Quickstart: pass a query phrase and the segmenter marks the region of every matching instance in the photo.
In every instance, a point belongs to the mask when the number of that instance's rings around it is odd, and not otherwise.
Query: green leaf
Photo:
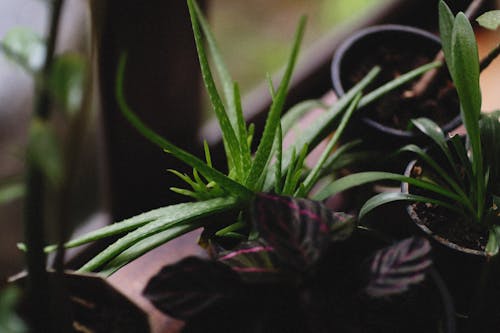
[[[375,67],[357,84],[335,103],[324,113],[320,116],[293,142],[283,155],[282,168],[282,174],[287,171],[291,163],[291,157],[293,150],[301,150],[307,143],[311,149],[316,146],[319,142],[331,132],[330,128],[334,122],[348,107],[356,95],[369,85],[380,71],[380,67]],[[264,192],[270,191],[274,185],[275,181],[273,172],[268,173],[264,187]]]
[[[248,132],[247,130],[243,112],[241,99],[239,87],[237,83],[234,83],[234,99],[236,110],[236,115],[238,127],[239,139],[240,149],[242,156],[243,171],[243,175],[246,177],[248,171],[250,170],[252,161],[251,162],[252,157],[251,148],[247,141],[248,136]]]
[[[483,151],[488,153],[484,155],[484,163],[490,170],[489,186],[488,190],[500,196],[500,110],[491,113],[483,114],[480,121],[480,127],[482,150]]]
[[[13,201],[24,196],[25,192],[25,185],[21,183],[8,183],[1,186],[0,187],[0,204],[5,204],[9,202]]]
[[[202,226],[200,222],[193,223],[176,225],[164,231],[152,235],[134,244],[119,254],[103,267],[98,273],[104,276],[110,276],[124,266],[155,248],[164,244],[180,236],[196,229]]]
[[[283,133],[285,135],[292,129],[294,125],[296,125],[300,118],[310,111],[314,109],[320,108],[321,109],[325,109],[325,107],[322,103],[317,100],[305,100],[295,105],[287,111],[281,120],[281,124]]]
[[[461,210],[457,210],[455,206],[449,203],[439,200],[427,197],[398,192],[385,192],[374,196],[365,202],[365,203],[360,210],[359,215],[360,220],[364,218],[368,213],[372,211],[376,208],[380,206],[391,202],[400,201],[404,201],[421,202],[435,204],[449,209],[460,214]]]
[[[347,125],[353,113],[357,108],[362,95],[358,93],[350,104],[347,110],[344,114],[341,121],[334,134],[327,144],[319,159],[304,181],[303,189],[305,192],[300,195],[305,196],[313,187],[319,178],[321,174],[320,173],[325,163],[332,152],[334,148],[337,144]]]
[[[485,251],[488,255],[489,256],[494,256],[498,254],[500,247],[500,226],[494,226],[490,229],[489,236]]]
[[[443,64],[438,61],[423,65],[404,74],[399,76],[395,79],[388,82],[364,96],[359,103],[359,107],[360,109],[370,104],[375,101],[379,98],[385,95],[389,92],[409,82],[426,72],[430,70],[441,66]]]
[[[263,174],[266,165],[272,152],[272,149],[283,106],[285,101],[286,95],[298,54],[304,32],[306,21],[305,17],[302,17],[300,21],[295,35],[294,42],[285,71],[284,75],[275,98],[273,100],[265,125],[262,137],[256,152],[252,167],[244,183],[250,188],[253,188]]]
[[[29,162],[35,165],[39,168],[51,185],[55,187],[59,186],[63,178],[63,160],[58,141],[52,128],[48,123],[37,118],[33,118],[29,131],[29,138],[27,151]]]
[[[19,27],[10,30],[4,37],[1,46],[4,53],[9,59],[19,65],[30,73],[38,72],[43,66],[45,59],[45,44],[43,39],[33,31],[26,28]]]
[[[170,229],[173,227],[193,221],[225,211],[237,208],[242,204],[233,198],[229,197],[227,198],[220,198],[193,203],[172,206],[170,212],[132,231],[109,246],[83,266],[79,271],[85,271],[90,272],[98,269],[110,261],[118,255],[140,241],[151,236]]]
[[[57,57],[53,63],[48,81],[48,87],[55,98],[63,105],[65,109],[70,115],[74,115],[81,107],[84,94],[84,87],[86,76],[86,64],[85,60],[81,55],[74,53],[68,53]]]
[[[475,219],[475,211],[470,199],[466,194],[463,189],[453,178],[449,176],[447,171],[440,166],[433,158],[422,149],[415,145],[408,145],[401,148],[400,151],[405,151],[415,153],[419,156],[419,158],[432,168],[442,180],[452,188],[455,193],[459,196],[459,201],[472,215]],[[432,179],[437,182],[439,179]],[[437,186],[443,186],[444,189],[444,185],[439,185]]]
[[[221,130],[224,144],[228,156],[228,160],[233,162],[236,173],[238,179],[243,179],[243,167],[241,158],[242,156],[239,143],[235,132],[216,87],[211,71],[203,44],[202,38],[199,25],[199,18],[194,1],[188,0],[188,5],[194,37],[204,83],[214,111],[218,120]],[[222,81],[228,81],[228,98],[233,99],[233,81],[226,77]],[[237,128],[236,119],[236,115],[234,112],[234,124]]]
[[[23,333],[28,332],[28,327],[18,315],[16,312],[17,305],[21,299],[21,292],[18,288],[13,286],[9,286],[3,290],[0,294],[0,332],[11,333]]]
[[[440,126],[431,120],[427,118],[419,118],[411,120],[414,125],[423,133],[432,139],[438,146],[445,155],[454,173],[457,180],[460,180],[460,176],[459,172],[457,168],[457,163],[454,159],[450,149],[447,142],[446,138]]]
[[[231,179],[217,170],[209,166],[204,162],[186,151],[176,146],[169,141],[160,136],[144,124],[131,109],[126,102],[123,91],[125,66],[126,66],[126,56],[122,55],[120,59],[117,76],[116,93],[116,97],[121,111],[131,124],[145,137],[152,142],[192,167],[197,169],[206,179],[214,181],[230,193],[239,197],[249,199],[253,194],[249,189]]]
[[[136,229],[150,222],[167,217],[171,215],[178,215],[179,212],[188,211],[199,204],[197,203],[182,203],[152,210],[135,216],[88,233],[81,236],[64,244],[66,248],[72,248],[101,239],[120,234]],[[50,252],[57,249],[57,245],[55,245],[45,247],[45,252]],[[205,203],[212,202],[213,201],[208,201]]]
[[[445,57],[448,68],[450,73],[454,72],[453,71],[452,46],[452,40],[454,16],[451,10],[443,0],[440,0],[439,5],[439,28],[442,47]]]
[[[483,14],[476,19],[477,22],[483,27],[492,30],[497,30],[500,25],[500,10],[492,10]]]
[[[452,58],[453,66],[452,77],[460,99],[462,119],[472,148],[473,172],[475,179],[473,185],[476,185],[477,200],[478,220],[482,219],[484,200],[484,182],[483,159],[481,148],[479,125],[479,121],[481,105],[481,93],[479,85],[479,60],[476,39],[472,28],[468,19],[463,13],[459,13],[456,17],[454,22],[452,38]]]
[[[461,200],[461,198],[456,194],[442,187],[432,183],[398,174],[385,172],[361,172],[346,176],[337,180],[336,180],[326,187],[321,191],[314,195],[314,200],[323,200],[333,195],[354,187],[382,180],[391,180],[403,182],[406,182],[415,186],[440,194],[453,200]]]
[[[238,103],[234,94],[233,93],[233,81],[221,54],[218,46],[212,31],[197,3],[190,0],[187,5],[192,6],[194,15],[202,30],[207,42],[207,45],[218,75],[222,85],[225,100],[227,108],[227,113],[230,121],[234,129],[238,131],[238,136],[240,137],[244,134],[237,118],[242,115],[238,109]]]

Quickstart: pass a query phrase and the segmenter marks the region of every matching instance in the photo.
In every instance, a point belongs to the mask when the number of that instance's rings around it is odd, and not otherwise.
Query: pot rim
[[[368,36],[376,34],[394,31],[424,38],[434,43],[441,45],[440,39],[436,36],[429,32],[415,27],[395,24],[387,24],[383,25],[376,25],[357,31],[340,44],[333,57],[331,65],[331,73],[333,88],[335,92],[340,96],[344,96],[345,92],[340,75],[340,70],[345,53],[356,43]],[[387,126],[376,121],[368,117],[360,117],[360,120],[367,125],[374,128],[379,131],[384,132],[393,136],[409,138],[419,138],[424,136],[423,133],[402,130]],[[458,127],[461,123],[460,111],[456,113],[458,115],[442,126],[443,131],[447,133]]]
[[[415,225],[423,231],[426,235],[431,237],[439,243],[447,247],[457,251],[472,255],[484,257],[488,257],[486,251],[482,251],[469,248],[461,246],[450,241],[445,238],[440,236],[436,234],[429,228],[425,225],[417,222],[421,220],[413,206],[414,205],[409,204],[406,206],[406,210],[410,218]],[[404,173],[405,176],[410,177],[411,172],[417,161],[416,159],[410,162],[407,166]],[[401,182],[401,192],[409,195],[409,184],[405,182]]]

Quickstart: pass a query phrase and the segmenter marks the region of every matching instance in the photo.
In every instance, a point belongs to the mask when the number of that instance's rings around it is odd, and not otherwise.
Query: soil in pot
[[[415,222],[421,226],[424,226],[444,242],[455,244],[459,247],[480,253],[485,251],[486,246],[488,239],[488,229],[477,223],[472,223],[463,216],[454,213],[443,207],[429,203],[418,203],[411,204],[409,210]],[[421,178],[424,176],[431,179],[436,178],[422,162],[415,162],[410,172],[410,176],[414,178]],[[420,188],[411,187],[409,190],[412,194],[427,196],[433,196]]]
[[[427,32],[409,27],[394,25],[387,25],[369,28],[358,33],[349,39],[340,47],[335,56],[332,65],[332,75],[334,83],[334,88],[338,95],[342,95],[358,82],[376,65],[381,67],[382,71],[373,83],[367,88],[366,93],[387,82],[394,79],[407,72],[420,66],[433,61],[436,54],[440,49],[439,39]],[[401,138],[407,142],[391,142],[386,137],[385,143],[393,146],[418,141],[427,142],[425,137],[412,128],[410,120],[414,118],[425,117],[432,119],[444,128],[445,132],[452,130],[459,125],[459,104],[457,95],[449,75],[439,75],[438,78],[426,93],[418,97],[408,97],[408,91],[411,91],[417,79],[387,94],[358,113],[361,123],[370,128],[378,136],[378,140],[384,140],[383,135],[392,138]]]

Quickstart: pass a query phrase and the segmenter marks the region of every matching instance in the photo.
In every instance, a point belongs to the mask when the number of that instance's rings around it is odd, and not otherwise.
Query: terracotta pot
[[[361,77],[364,72],[372,69],[367,67],[365,62],[372,58],[382,61],[376,50],[380,45],[384,45],[385,52],[391,56],[397,57],[399,50],[404,53],[393,61],[398,64],[397,74],[392,70],[389,74],[382,64],[382,71],[379,75],[381,82],[376,82],[377,86],[391,79],[395,75],[404,73],[414,68],[417,64],[413,64],[410,68],[399,68],[399,66],[407,67],[411,64],[406,64],[408,56],[423,57],[430,59],[418,65],[422,65],[432,60],[441,47],[440,41],[437,37],[426,31],[411,27],[398,25],[381,25],[367,28],[359,31],[343,42],[333,57],[331,68],[331,73],[334,91],[341,96],[354,85],[351,77],[355,71]],[[373,118],[375,105],[371,104],[355,114],[347,132],[365,139],[367,145],[379,148],[395,148],[409,143],[424,144],[430,142],[426,136],[417,131],[413,132],[392,127]],[[442,127],[444,132],[447,133],[459,126],[461,122],[457,98],[456,114],[446,123]],[[390,106],[391,102],[383,101],[388,97],[384,95],[378,103],[385,103]],[[410,83],[404,88],[409,88],[414,83]],[[360,68],[363,62],[366,68]]]

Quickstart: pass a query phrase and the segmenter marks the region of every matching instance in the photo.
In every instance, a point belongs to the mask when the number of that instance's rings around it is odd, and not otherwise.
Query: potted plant
[[[461,108],[461,115],[466,131],[465,138],[454,136],[447,139],[441,128],[431,120],[423,118],[413,120],[412,123],[435,143],[435,147],[427,152],[414,145],[408,145],[400,150],[416,153],[419,159],[409,164],[405,176],[395,174],[385,173],[386,179],[398,180],[403,182],[401,193],[383,193],[375,196],[366,202],[360,212],[360,218],[373,209],[385,203],[402,200],[414,202],[408,207],[408,212],[416,225],[439,244],[438,248],[448,249],[438,253],[447,260],[435,260],[454,293],[460,311],[469,314],[477,305],[478,298],[482,299],[481,288],[476,286],[480,281],[481,262],[490,267],[492,259],[499,252],[498,175],[498,136],[500,125],[497,112],[489,114],[481,114],[481,94],[479,86],[479,78],[480,68],[494,59],[499,53],[498,48],[494,49],[480,67],[475,37],[470,22],[462,12],[454,17],[447,5],[442,0],[439,7],[441,36],[446,62],[459,95]],[[328,195],[351,186],[350,182],[356,181],[360,184],[385,175],[371,172],[348,176],[337,182],[323,194]],[[498,11],[488,13],[478,19],[485,26],[485,17],[490,26],[495,27],[494,22],[499,20]]]

